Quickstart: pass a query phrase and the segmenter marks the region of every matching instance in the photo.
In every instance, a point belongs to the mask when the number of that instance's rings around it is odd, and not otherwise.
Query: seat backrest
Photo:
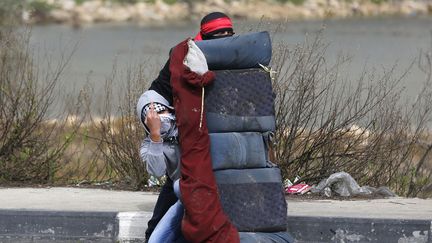
[[[216,71],[216,77],[214,81],[206,90],[205,103],[207,126],[210,133],[229,132],[266,132],[275,130],[275,111],[274,102],[275,98],[269,73],[259,68],[254,69],[232,70],[226,70]]]
[[[223,38],[209,40],[197,41],[196,43],[205,55],[209,69],[214,70],[239,69],[258,68],[260,64],[267,66],[270,62],[272,54],[272,49],[271,40],[268,31],[264,31],[262,32],[258,32],[250,33]]]

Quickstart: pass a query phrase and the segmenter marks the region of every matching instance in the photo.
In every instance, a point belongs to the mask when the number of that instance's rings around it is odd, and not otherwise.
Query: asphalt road
[[[147,192],[118,191],[97,189],[88,189],[58,187],[54,188],[0,188],[0,209],[21,210],[39,210],[62,211],[125,212],[137,211],[148,212],[152,211],[158,195],[157,193]],[[424,219],[428,220],[432,219],[432,199],[406,198],[373,199],[369,200],[298,200],[290,197],[288,201],[288,216],[343,217],[368,218],[411,219]]]

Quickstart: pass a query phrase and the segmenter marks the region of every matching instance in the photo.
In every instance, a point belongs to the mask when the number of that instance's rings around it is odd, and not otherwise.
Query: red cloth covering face
[[[187,39],[176,46],[172,51],[170,60],[171,84],[173,91],[174,105],[176,113],[176,120],[179,131],[179,136],[181,152],[181,171],[180,188],[183,204],[185,208],[185,214],[182,223],[182,231],[185,239],[191,242],[202,242],[235,243],[239,242],[239,235],[237,230],[231,223],[223,211],[220,202],[210,156],[210,142],[205,117],[201,128],[199,128],[201,109],[202,88],[212,82],[215,76],[213,72],[209,71],[201,76],[191,71],[182,63],[188,51]]]
[[[230,28],[232,29],[233,27],[231,19],[227,17],[221,17],[223,18],[218,18],[210,21],[202,25],[201,24],[200,31],[196,36],[194,39],[195,41],[199,41],[203,40],[202,37],[203,34],[206,34],[219,29]]]

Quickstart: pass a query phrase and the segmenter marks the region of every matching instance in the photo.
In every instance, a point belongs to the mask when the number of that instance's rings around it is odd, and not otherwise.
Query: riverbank
[[[296,20],[306,20],[336,18],[363,17],[392,16],[409,16],[428,15],[432,14],[432,2],[428,1],[405,0],[396,2],[384,0],[355,0],[351,1],[339,0],[298,0],[278,1],[274,0],[260,1],[251,0],[233,1],[215,0],[199,1],[189,4],[185,1],[171,1],[157,0],[152,2],[148,1],[131,1],[127,4],[112,0],[34,0],[22,13],[22,18],[25,23],[64,23],[77,25],[101,22],[132,22],[151,25],[174,21],[184,21],[192,19],[198,19],[211,11],[222,11],[235,18],[254,20],[266,19],[275,21]],[[169,4],[166,2],[174,2]]]

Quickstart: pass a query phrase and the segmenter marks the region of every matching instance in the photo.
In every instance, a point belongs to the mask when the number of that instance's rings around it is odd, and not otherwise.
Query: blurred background
[[[235,29],[238,34],[254,30],[265,30],[278,32],[272,37],[275,42],[281,40],[292,46],[302,43],[307,37],[322,31],[322,37],[329,45],[325,54],[326,60],[333,61],[341,55],[349,56],[352,60],[346,71],[353,75],[359,75],[365,68],[388,69],[395,65],[402,71],[409,67],[422,50],[428,49],[431,45],[431,26],[432,1],[404,0],[364,0],[360,1],[348,0],[272,0],[261,1],[245,0],[240,1],[230,0],[191,0],[187,1],[175,0],[27,0],[3,0],[1,4],[3,15],[15,8],[17,21],[31,27],[31,44],[38,54],[47,54],[53,59],[61,57],[63,52],[75,51],[63,75],[64,84],[67,90],[78,89],[89,80],[93,80],[92,85],[99,91],[106,77],[110,75],[114,64],[121,65],[127,62],[146,61],[146,65],[160,66],[167,60],[169,49],[182,40],[188,37],[194,37],[198,31],[201,17],[212,11],[223,11],[234,19]],[[421,86],[424,76],[418,69],[412,68],[404,82],[407,98],[414,96]]]

